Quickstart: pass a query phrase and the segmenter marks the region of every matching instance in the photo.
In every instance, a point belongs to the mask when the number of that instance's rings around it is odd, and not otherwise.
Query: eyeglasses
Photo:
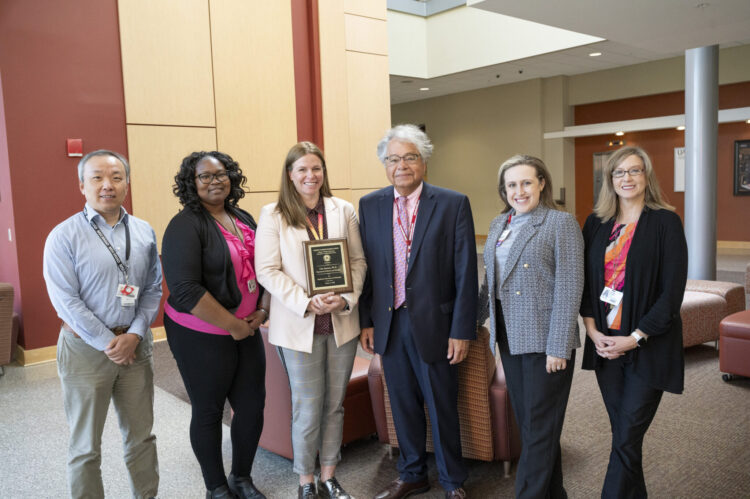
[[[403,160],[406,164],[411,166],[417,163],[420,157],[420,155],[416,153],[408,153],[402,156],[396,155],[392,155],[385,158],[385,162],[387,166],[395,166],[399,164]]]
[[[612,178],[622,178],[627,173],[632,177],[640,176],[644,172],[644,168],[634,168],[627,170],[620,169],[612,171]]]
[[[212,174],[210,173],[202,173],[196,176],[196,177],[201,183],[205,184],[209,184],[216,180],[220,183],[223,183],[228,180],[229,176],[229,172],[224,171]]]

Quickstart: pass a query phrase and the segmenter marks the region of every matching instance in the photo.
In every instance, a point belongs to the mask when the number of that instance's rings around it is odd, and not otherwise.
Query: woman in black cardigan
[[[256,224],[251,215],[236,206],[244,194],[243,187],[246,181],[237,163],[228,155],[218,152],[196,152],[185,158],[175,179],[174,192],[184,207],[170,222],[163,237],[162,254],[164,274],[170,293],[165,308],[164,322],[168,341],[191,401],[192,409],[190,436],[192,447],[201,467],[209,498],[264,498],[254,485],[250,473],[262,429],[265,398],[265,355],[261,335],[254,332],[269,317],[264,293],[257,283],[254,270],[254,239]],[[232,452],[232,470],[228,478],[224,474],[221,446],[223,409],[228,398],[234,412],[231,428]]]
[[[611,156],[603,170],[603,182],[594,213],[588,217],[583,229],[585,248],[585,283],[581,310],[587,334],[584,351],[583,369],[594,369],[612,427],[612,449],[601,497],[647,497],[642,465],[642,445],[645,434],[656,413],[663,392],[682,393],[684,378],[684,361],[680,312],[687,276],[687,247],[681,219],[663,200],[651,162],[646,152],[637,147],[624,147]]]

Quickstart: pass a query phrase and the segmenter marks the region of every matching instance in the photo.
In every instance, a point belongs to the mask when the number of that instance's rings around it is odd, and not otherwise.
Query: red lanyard
[[[512,211],[509,215],[506,225],[506,231],[509,230],[512,218]],[[505,239],[498,239],[498,240],[496,243],[496,248],[501,246]]]
[[[397,220],[399,227],[401,233],[407,245],[407,250],[410,251],[410,248],[414,231],[416,218],[419,206],[421,200],[421,196],[417,200],[411,220],[408,227],[407,226],[408,232],[403,226],[401,221],[400,212],[397,216]],[[396,198],[394,198],[394,202],[396,202]],[[397,205],[398,210],[398,202]]]
[[[306,221],[311,233],[312,233],[315,240],[319,240],[323,239],[324,232],[323,229],[323,214],[318,212],[318,229],[316,233],[315,228],[309,220],[309,218],[306,218]]]

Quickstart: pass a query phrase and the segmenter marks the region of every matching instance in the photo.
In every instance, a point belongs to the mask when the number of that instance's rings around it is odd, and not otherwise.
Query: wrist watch
[[[646,340],[646,338],[635,331],[633,331],[630,336],[632,336],[636,341],[636,347],[640,347],[645,344]]]

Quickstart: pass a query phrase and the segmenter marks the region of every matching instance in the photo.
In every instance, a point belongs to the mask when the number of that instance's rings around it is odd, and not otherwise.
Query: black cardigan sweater
[[[684,386],[684,357],[680,311],[687,278],[687,245],[681,220],[677,214],[669,210],[645,208],[640,217],[627,257],[623,292],[621,334],[628,335],[637,328],[649,335],[647,342],[632,353],[635,371],[640,378],[654,388],[680,394]],[[608,334],[605,304],[599,298],[604,286],[604,257],[614,220],[603,222],[593,213],[588,217],[583,228],[585,247],[585,280],[581,311],[582,317],[593,317],[599,331]],[[587,335],[584,348],[583,369],[596,369],[606,360],[597,355],[594,344]]]
[[[207,291],[227,310],[234,312],[240,304],[242,297],[238,286],[227,243],[215,221],[207,211],[201,207],[200,213],[186,207],[172,218],[165,231],[162,242],[162,262],[164,275],[170,294],[167,301],[178,312],[189,313]],[[227,206],[226,211],[255,231],[256,223],[250,214],[236,207]]]

